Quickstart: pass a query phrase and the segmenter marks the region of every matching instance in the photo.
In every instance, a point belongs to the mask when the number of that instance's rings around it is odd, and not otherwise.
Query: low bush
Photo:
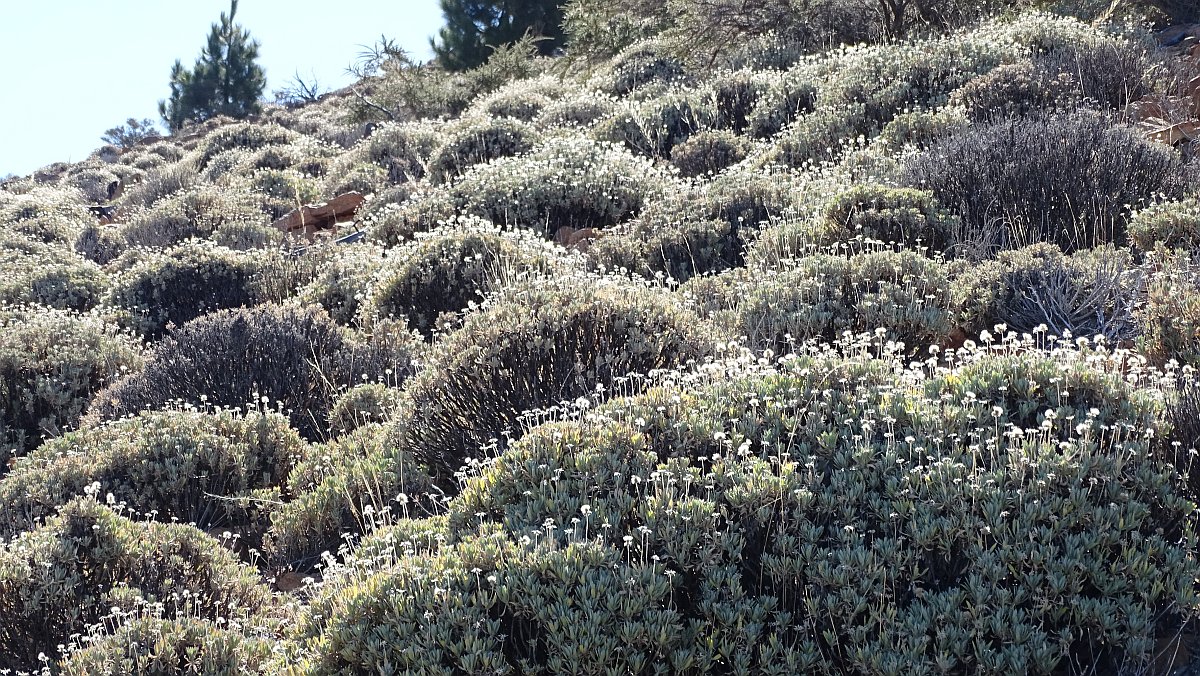
[[[1054,245],[1039,244],[1017,250],[1002,252],[995,261],[982,264],[963,263],[955,277],[956,292],[973,315],[967,333],[973,334],[999,323],[1021,333],[1047,332],[1057,336],[1103,336],[1113,341],[1129,340],[1137,334],[1135,315],[1142,294],[1143,276],[1126,251],[1105,247],[1066,255]]]
[[[471,167],[498,158],[522,154],[532,149],[537,141],[537,135],[529,126],[515,119],[500,119],[484,118],[462,120],[446,132],[444,140],[439,143],[429,159],[428,170],[431,182],[438,184],[447,182],[457,177]]]
[[[635,154],[654,158],[669,157],[673,148],[695,133],[711,126],[715,118],[715,111],[702,97],[688,90],[673,90],[650,99],[632,102],[626,108],[619,107],[613,116],[593,130],[593,136],[599,140],[621,144]]]
[[[907,249],[925,249],[940,253],[946,250],[958,225],[958,219],[941,207],[930,192],[872,184],[854,186],[832,197],[822,209],[817,237],[821,245],[860,239],[878,241]]]
[[[1157,202],[1134,214],[1129,225],[1129,237],[1132,243],[1144,251],[1152,251],[1159,245],[1171,249],[1195,250],[1200,247],[1200,198],[1185,198],[1177,201]]]
[[[683,78],[684,70],[682,63],[673,56],[665,44],[654,40],[647,40],[630,46],[623,50],[612,59],[609,65],[610,70],[606,77],[602,77],[604,89],[612,94],[623,97],[640,88],[653,83],[668,84]]]
[[[380,382],[355,385],[337,396],[330,413],[330,430],[335,435],[343,435],[369,424],[387,422],[400,405],[399,389]]]
[[[457,323],[459,314],[482,302],[485,296],[506,281],[510,281],[531,270],[548,270],[549,253],[544,242],[516,233],[501,233],[488,223],[478,223],[467,219],[442,228],[393,252],[378,274],[362,305],[360,320],[366,326],[380,319],[397,318],[429,340],[434,337],[435,331]]]
[[[1144,140],[1128,127],[1114,126],[1092,114],[1078,113],[1067,115],[1016,119],[975,126],[941,141],[907,163],[907,180],[914,186],[931,191],[941,203],[961,215],[965,228],[958,244],[992,250],[1042,242],[1054,243],[1066,253],[1108,242],[1123,244],[1131,211],[1147,204],[1157,195],[1178,196],[1182,188],[1182,161],[1167,147]]]
[[[817,673],[934,671],[1056,673],[1075,663],[1099,671],[1144,668],[1153,658],[1157,636],[1176,631],[1195,599],[1196,562],[1187,555],[1191,508],[1174,473],[1137,432],[1126,435],[1115,428],[1141,425],[1155,413],[1152,398],[1111,376],[1080,383],[1073,374],[1093,368],[1080,358],[1061,353],[1049,361],[1005,362],[986,358],[962,372],[965,387],[944,398],[900,385],[925,378],[898,362],[799,357],[787,364],[693,388],[663,388],[609,404],[579,421],[539,425],[471,476],[444,520],[403,521],[368,538],[359,557],[333,570],[294,630],[296,663],[314,672],[361,668],[557,671],[583,662],[640,673],[656,662],[669,670]],[[1027,389],[1041,386],[1034,414],[1005,418],[1004,406],[1019,407]],[[1008,398],[972,398],[973,387],[1022,391]],[[1086,411],[1070,423],[1055,415]],[[1017,427],[1041,419],[1028,434]]]
[[[667,295],[580,276],[522,286],[481,311],[468,316],[463,327],[438,343],[425,367],[407,389],[404,409],[409,413],[395,423],[403,446],[429,467],[442,487],[454,487],[454,476],[464,462],[480,456],[483,448],[517,433],[520,413],[594,396],[598,384],[608,388],[628,374],[678,366],[712,353],[719,332],[674,305]]]
[[[415,192],[398,204],[387,204],[365,217],[363,222],[367,227],[369,240],[386,248],[393,247],[413,239],[417,233],[430,231],[442,224],[453,220],[457,212],[455,200],[445,189],[435,188],[428,188]]]
[[[749,150],[749,143],[740,137],[728,131],[700,131],[673,147],[670,153],[670,162],[678,168],[683,176],[694,177],[714,174],[745,159]]]
[[[562,129],[585,128],[591,126],[614,113],[617,105],[614,100],[598,92],[588,91],[564,97],[547,105],[537,116],[534,123],[541,129]]]
[[[437,133],[428,126],[413,123],[382,125],[367,138],[360,142],[348,157],[367,162],[386,170],[388,182],[394,184],[420,179],[425,173],[426,164],[438,141]]]
[[[58,665],[59,672],[65,676],[88,676],[98,674],[135,673],[147,676],[236,676],[240,674],[266,674],[268,661],[272,655],[273,640],[252,636],[210,620],[187,618],[165,619],[141,618],[122,624],[114,633],[87,637],[91,639],[84,647],[70,652]]]
[[[7,537],[35,527],[58,506],[82,495],[95,483],[131,516],[191,524],[203,529],[230,528],[256,544],[264,529],[263,506],[280,500],[279,487],[307,446],[281,415],[256,413],[244,417],[225,411],[206,413],[187,410],[149,413],[66,434],[48,442],[29,455],[20,459],[0,482],[0,535]]]
[[[72,243],[84,226],[96,220],[87,209],[84,195],[74,189],[56,189],[49,186],[37,186],[26,192],[17,195],[0,190],[0,224],[8,234],[18,234],[37,241],[48,243]]]
[[[746,336],[750,348],[788,354],[810,339],[832,344],[846,332],[853,334],[879,332],[886,340],[902,343],[909,354],[943,342],[958,325],[959,315],[945,266],[916,253],[883,251],[849,256],[819,255],[798,259],[791,266],[775,271],[739,270],[712,278],[700,278],[679,291],[692,299],[703,314],[728,327],[736,335]]]
[[[21,535],[0,548],[0,669],[37,669],[40,653],[51,658],[76,634],[82,634],[114,610],[134,611],[139,605],[154,604],[164,618],[182,617],[212,620],[243,621],[269,609],[272,603],[269,590],[259,583],[255,570],[241,564],[216,541],[191,526],[131,521],[88,497],[71,501],[38,529]]]
[[[191,238],[206,239],[223,224],[238,222],[243,223],[266,224],[267,217],[259,208],[258,201],[252,194],[205,186],[183,192],[158,202],[121,227],[121,235],[129,245],[165,248]]]
[[[969,119],[976,121],[989,121],[999,118],[1024,116],[1034,113],[1068,109],[1078,105],[1080,100],[1075,88],[1075,83],[1069,73],[1055,72],[1038,66],[1031,62],[1000,65],[990,72],[967,83],[951,95],[950,104],[963,107]]]
[[[426,514],[438,508],[436,491],[429,476],[408,452],[395,446],[385,426],[369,423],[315,448],[309,460],[297,465],[287,480],[296,498],[274,512],[264,551],[272,565],[295,570],[311,570],[320,560],[323,552],[336,552],[351,539],[404,517]]]
[[[205,136],[198,148],[197,165],[198,170],[204,170],[213,159],[231,150],[255,150],[274,145],[287,145],[297,140],[298,135],[283,127],[271,124],[258,124],[246,122],[232,124],[220,127]]]
[[[1152,364],[1162,366],[1173,360],[1182,365],[1200,366],[1200,272],[1190,260],[1175,253],[1159,259],[1155,265],[1161,268],[1146,279],[1146,295],[1144,305],[1138,309],[1137,318],[1140,331],[1137,340],[1138,351],[1147,357]]]
[[[328,252],[328,260],[322,262],[314,278],[303,286],[295,296],[295,302],[302,306],[318,306],[324,309],[333,320],[344,326],[354,325],[361,306],[369,294],[372,281],[385,261],[383,249],[372,244],[364,244],[347,247],[336,247]]]
[[[579,229],[612,225],[635,217],[644,204],[667,191],[670,182],[667,176],[647,160],[611,145],[577,138],[552,138],[529,154],[520,157],[502,158],[474,168],[450,188],[465,212],[486,218],[501,226],[530,228],[550,237],[562,226]]]
[[[22,453],[38,446],[44,437],[55,437],[75,427],[95,394],[127,373],[140,367],[142,359],[136,342],[99,316],[31,307],[0,310],[0,477],[12,453]]]
[[[0,283],[0,305],[35,304],[57,309],[90,310],[99,303],[110,284],[110,279],[96,263],[83,258],[64,246],[47,244],[12,233],[0,233],[0,267],[5,271]]]
[[[157,339],[171,326],[177,326],[215,310],[252,306],[259,302],[256,281],[262,267],[262,253],[242,253],[200,242],[190,242],[159,252],[150,252],[139,262],[118,274],[104,299],[106,305],[128,311],[133,330],[148,338]]]
[[[84,258],[102,266],[107,264],[121,255],[128,246],[116,227],[92,224],[83,228],[73,244],[74,251]]]
[[[399,379],[408,365],[404,346],[390,346],[382,353],[363,348],[320,311],[266,305],[246,310],[224,310],[187,322],[162,340],[148,356],[145,369],[122,380],[97,397],[90,412],[105,420],[164,407],[178,401],[195,405],[242,407],[261,401],[281,411],[306,440],[322,439],[328,432],[328,416],[337,389],[362,380],[382,379],[385,368],[392,368]]]

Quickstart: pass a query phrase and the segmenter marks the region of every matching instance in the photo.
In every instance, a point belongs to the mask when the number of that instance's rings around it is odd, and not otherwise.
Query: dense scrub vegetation
[[[529,39],[496,49],[482,66],[450,73],[382,49],[357,89],[239,121],[221,118],[7,182],[0,196],[0,672],[109,673],[1168,674],[1186,666],[1197,620],[1200,383],[1200,168],[1193,144],[1164,145],[1131,124],[1131,101],[1179,102],[1199,70],[1157,46],[1142,5],[1017,7],[961,2],[747,2],[574,0],[565,6],[566,55],[544,56]],[[367,197],[354,218],[362,240],[292,250],[270,223],[295,208],[355,190]],[[114,180],[125,184],[110,224],[89,213]]]

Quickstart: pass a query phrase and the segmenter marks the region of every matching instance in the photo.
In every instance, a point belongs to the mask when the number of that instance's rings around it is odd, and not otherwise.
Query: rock
[[[272,225],[286,234],[298,234],[309,240],[313,240],[318,231],[335,230],[338,223],[351,221],[353,215],[364,201],[364,197],[358,192],[347,192],[323,203],[306,205],[292,211],[275,221]]]

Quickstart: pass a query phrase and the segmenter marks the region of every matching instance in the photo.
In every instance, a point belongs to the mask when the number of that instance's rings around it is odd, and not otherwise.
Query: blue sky
[[[169,71],[177,58],[190,68],[204,44],[210,27],[229,6],[228,0],[0,0],[0,177],[12,173],[23,175],[55,161],[79,161],[100,146],[103,132],[131,117],[159,119],[156,103],[169,95]],[[297,71],[328,89],[342,87],[352,79],[343,72],[365,45],[385,34],[421,60],[429,59],[428,39],[443,23],[437,0],[240,0],[236,19],[261,43],[259,63],[267,70],[267,94],[286,85]]]

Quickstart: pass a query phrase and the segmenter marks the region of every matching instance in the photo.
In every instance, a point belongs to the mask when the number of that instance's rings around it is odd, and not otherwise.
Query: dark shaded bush
[[[183,617],[214,620],[246,620],[270,608],[270,591],[259,583],[256,571],[238,563],[234,556],[213,539],[191,526],[130,521],[87,497],[70,502],[41,528],[21,535],[0,550],[0,669],[33,669],[39,667],[39,653],[52,658],[73,634],[81,634],[115,609],[131,611],[147,603],[160,604],[163,618]]]
[[[1148,203],[1156,195],[1178,196],[1182,187],[1182,162],[1170,148],[1144,140],[1129,128],[1114,125],[1093,114],[1077,113],[1069,115],[1017,119],[976,126],[943,140],[907,164],[907,180],[915,186],[932,191],[941,203],[961,215],[965,227],[955,243],[988,251],[1041,242],[1055,243],[1066,253],[1108,242],[1123,244],[1131,210]]]
[[[725,221],[717,219],[669,219],[664,215],[656,214],[613,228],[602,237],[590,243],[587,254],[591,266],[599,270],[612,271],[623,269],[651,279],[664,276],[681,283],[697,275],[717,272],[740,265],[742,261],[742,243],[738,236],[738,230]]]
[[[715,113],[714,127],[727,130],[740,135],[749,127],[751,114],[759,100],[767,90],[771,80],[765,75],[749,70],[742,70],[718,75],[711,81],[709,94]]]
[[[159,252],[150,253],[135,265],[117,275],[104,300],[106,305],[128,311],[134,330],[147,338],[158,339],[170,325],[178,326],[213,311],[255,305],[260,300],[255,283],[262,267],[262,253],[242,253],[200,242],[190,242]]]
[[[472,166],[498,158],[522,154],[532,149],[538,138],[536,133],[527,125],[515,119],[497,119],[486,118],[463,121],[446,133],[445,140],[440,143],[429,158],[428,171],[431,182],[438,184],[452,180]]]
[[[279,487],[307,446],[279,414],[250,414],[244,418],[227,412],[168,411],[151,413],[73,432],[52,440],[18,461],[0,482],[0,535],[7,537],[35,527],[58,506],[82,495],[95,482],[133,515],[192,524],[202,529],[231,528],[256,545],[265,529],[263,506],[281,499]]]
[[[74,251],[81,256],[86,259],[103,266],[115,259],[123,253],[128,246],[116,227],[92,224],[83,228],[73,244]]]
[[[267,305],[245,310],[224,310],[188,322],[163,339],[148,356],[145,369],[113,385],[96,399],[90,412],[104,420],[165,407],[176,401],[197,405],[243,407],[264,400],[269,408],[278,408],[307,440],[321,439],[328,433],[327,420],[337,388],[365,380],[380,379],[389,367],[400,377],[409,365],[404,347],[383,345],[374,350],[364,350],[323,312]]]
[[[749,143],[740,137],[729,131],[700,131],[673,147],[670,153],[670,162],[678,168],[683,176],[692,177],[714,174],[746,158],[749,148]]]
[[[250,636],[213,621],[192,618],[160,619],[145,618],[126,622],[112,634],[90,637],[95,639],[85,647],[71,652],[57,667],[64,676],[86,676],[117,673],[120,668],[144,676],[237,676],[241,674],[266,674],[274,640]]]
[[[1200,366],[1200,273],[1192,261],[1177,253],[1164,256],[1156,252],[1153,265],[1158,268],[1146,281],[1146,301],[1136,314],[1140,331],[1137,341],[1138,351],[1147,357],[1152,364],[1161,366],[1172,360],[1185,365]]]
[[[745,129],[746,133],[756,138],[767,138],[777,134],[799,117],[812,112],[816,106],[817,82],[805,69],[795,69],[786,72],[770,80],[762,92],[753,98],[753,102],[746,116]],[[735,122],[743,108],[728,111],[726,115],[733,114]],[[718,110],[721,110],[720,94],[718,89]]]
[[[93,396],[108,385],[141,365],[141,354],[135,341],[119,332],[114,325],[95,315],[84,315],[41,308],[10,309],[0,310],[0,477],[4,473],[7,461],[14,450],[18,453],[37,447],[44,437],[53,437],[75,427]]]
[[[484,447],[517,432],[520,413],[594,395],[597,384],[609,387],[628,374],[678,366],[712,353],[720,333],[672,303],[670,296],[631,287],[615,286],[589,277],[568,277],[518,288],[492,306],[468,316],[462,328],[435,345],[435,354],[408,388],[404,407],[408,414],[398,419],[396,429],[402,445],[428,466],[441,486],[454,487],[454,474],[466,460],[480,457]]]

